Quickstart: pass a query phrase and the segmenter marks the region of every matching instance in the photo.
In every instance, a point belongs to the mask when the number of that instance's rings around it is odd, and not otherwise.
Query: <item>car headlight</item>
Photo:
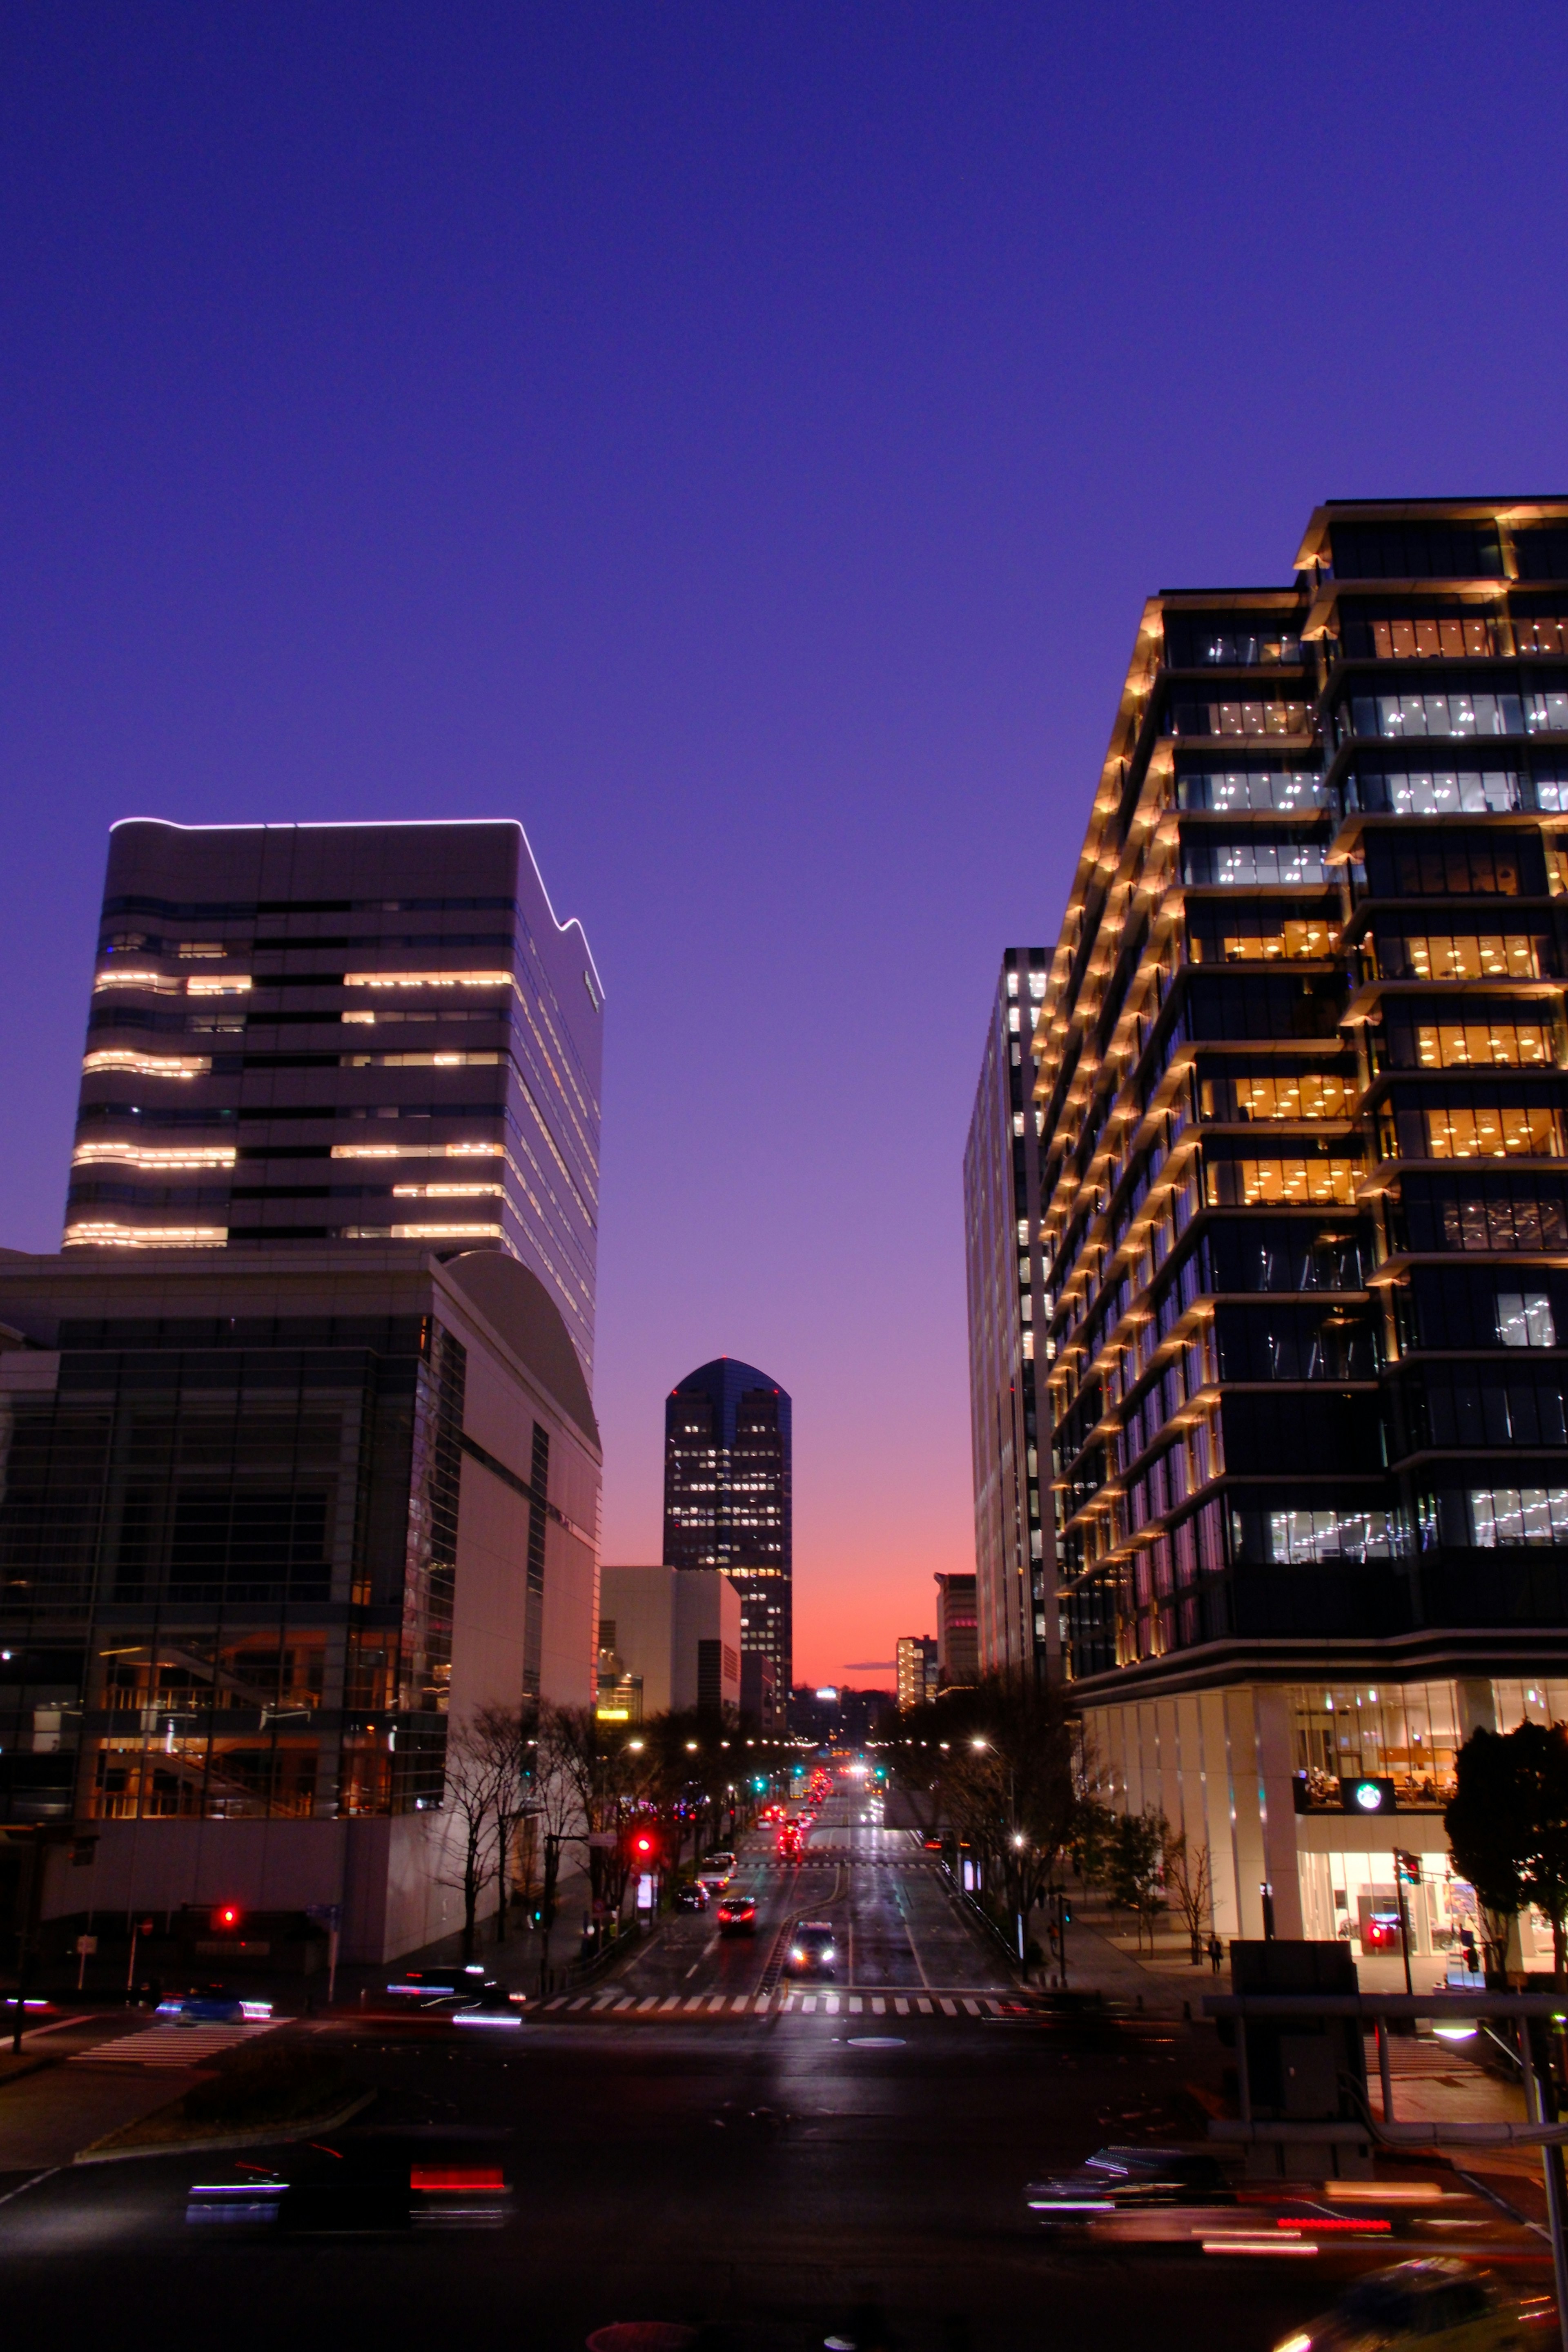
[[[1297,2332],[1280,2342],[1275,2348],[1275,2352],[1312,2352],[1312,2339],[1308,2333]]]
[[[803,1963],[805,1957],[804,1949],[800,1948],[793,1948],[791,1954],[792,1962]]]
[[[826,1962],[831,1962],[835,1957],[835,1948],[829,1946],[823,1948],[821,1955],[822,1959]]]

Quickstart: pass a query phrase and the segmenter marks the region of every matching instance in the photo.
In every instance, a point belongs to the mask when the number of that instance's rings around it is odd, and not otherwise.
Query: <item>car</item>
[[[831,1923],[806,1920],[798,1923],[794,1931],[784,1962],[785,1970],[792,1975],[833,1975],[837,1957],[836,1931]]]
[[[1058,2231],[1100,2228],[1116,2217],[1163,2209],[1235,2205],[1237,2196],[1215,2157],[1175,2149],[1142,2147],[1110,2147],[1099,2150],[1072,2172],[1028,2184],[1024,2194],[1029,2210],[1041,2227]]]
[[[700,1880],[679,1886],[674,1896],[674,1907],[679,1911],[702,1913],[708,1909],[710,1899],[709,1888]]]
[[[720,1934],[754,1933],[756,1916],[755,1900],[748,1895],[738,1893],[727,1895],[720,1902],[716,1915]]]
[[[710,1895],[717,1895],[729,1883],[731,1873],[729,1869],[715,1866],[709,1862],[700,1866],[698,1874],[698,1882],[706,1887]]]
[[[218,2165],[187,2191],[186,2223],[265,2229],[276,2231],[332,2234],[503,2226],[513,2208],[503,2148],[510,2132],[481,2128],[408,2127],[346,2129],[292,2151],[265,2169],[237,2163]],[[212,2175],[241,2173],[237,2179]]]
[[[211,2023],[262,2023],[272,2020],[273,2009],[270,2001],[242,2000],[224,1988],[213,1987],[159,2001],[154,2012],[158,2017],[184,2028]]]
[[[1304,2324],[1276,2346],[1275,2352],[1379,2352],[1419,2341],[1424,2352],[1496,2352],[1531,2341],[1535,2330],[1521,2334],[1521,2324],[1551,2320],[1553,2308],[1550,2295],[1515,2296],[1493,2273],[1449,2257],[1415,2259],[1354,2281],[1327,2313]],[[1543,2327],[1541,2341],[1550,2340]]]
[[[736,1854],[731,1850],[713,1850],[708,1859],[709,1864],[713,1867],[732,1871],[736,1862]]]

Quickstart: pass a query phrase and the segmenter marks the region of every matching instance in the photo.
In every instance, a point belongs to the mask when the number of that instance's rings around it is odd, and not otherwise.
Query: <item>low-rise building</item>
[[[718,1571],[636,1565],[604,1568],[600,1586],[598,1713],[605,1721],[641,1720],[664,1712],[698,1709],[735,1721],[742,1707],[742,1597],[732,1580]]]
[[[347,1957],[379,1960],[427,1943],[459,1924],[462,1905],[446,1788],[448,1728],[488,1705],[519,1709],[533,1696],[585,1705],[594,1689],[601,1445],[579,1352],[545,1285],[509,1254],[489,1248],[441,1260],[404,1248],[327,1250],[267,1250],[0,1257],[0,1822],[81,1826],[81,1837],[51,1852],[45,1919],[226,1905],[279,1917],[336,1906]]]

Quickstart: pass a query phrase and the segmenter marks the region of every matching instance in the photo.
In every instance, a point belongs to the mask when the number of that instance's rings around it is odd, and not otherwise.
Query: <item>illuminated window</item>
[[[136,1227],[108,1220],[89,1220],[68,1225],[63,1237],[64,1246],[94,1245],[141,1248],[208,1247],[226,1245],[227,1227],[191,1226],[160,1228]]]
[[[390,1067],[409,1066],[441,1067],[498,1065],[503,1058],[500,1051],[438,1051],[351,1055],[341,1057],[341,1066],[347,1067]]]
[[[250,976],[238,974],[201,977],[192,975],[185,983],[187,992],[193,996],[217,996],[247,993],[252,989],[253,983]]]
[[[166,976],[153,969],[125,967],[101,971],[95,975],[94,993],[108,990],[131,989],[166,993],[179,993],[182,984],[176,976]]]
[[[1390,659],[1487,656],[1498,650],[1491,624],[1483,614],[1373,621],[1373,652],[1378,658]]]
[[[177,951],[180,958],[186,960],[211,960],[226,958],[234,950],[226,942],[189,940],[179,942]]]
[[[342,1238],[377,1241],[395,1240],[503,1239],[503,1229],[500,1223],[399,1223],[380,1227],[347,1227],[342,1230]]]
[[[224,1145],[146,1146],[132,1142],[96,1141],[79,1144],[72,1153],[72,1166],[87,1166],[107,1163],[121,1164],[153,1171],[170,1172],[234,1167],[237,1158],[236,1147]]]
[[[1254,1205],[1271,1202],[1331,1202],[1347,1204],[1353,1202],[1359,1166],[1350,1160],[1288,1156],[1210,1161],[1205,1170],[1206,1198],[1209,1205]]]
[[[1506,1347],[1517,1348],[1554,1348],[1557,1342],[1551,1299],[1544,1291],[1502,1292],[1498,1295],[1497,1318],[1499,1338]]]
[[[1471,980],[1485,977],[1536,978],[1541,974],[1536,941],[1528,935],[1430,935],[1378,941],[1378,955],[1386,978],[1410,976],[1438,981]]]
[[[399,1184],[393,1187],[394,1197],[405,1197],[437,1199],[466,1198],[503,1195],[503,1187],[500,1182],[477,1181],[473,1182],[436,1182],[426,1184]]]
[[[333,1159],[380,1160],[405,1158],[426,1159],[447,1158],[500,1158],[505,1155],[505,1147],[500,1142],[479,1140],[443,1144],[408,1143],[340,1144],[331,1146],[331,1155]]]
[[[1470,1108],[1454,1106],[1426,1111],[1427,1155],[1435,1160],[1514,1156],[1560,1158],[1563,1154],[1561,1122],[1557,1112],[1544,1106],[1500,1106],[1486,1104]]]
[[[97,1049],[84,1055],[83,1072],[123,1071],[144,1076],[187,1080],[210,1073],[210,1059],[191,1056],[158,1055],[128,1047],[112,1046]]]
[[[511,989],[512,974],[505,971],[429,971],[407,972],[345,973],[342,984],[345,988],[388,989],[491,987]]]
[[[1509,1545],[1568,1545],[1568,1486],[1471,1489],[1468,1497],[1473,1539],[1477,1547],[1488,1549]]]
[[[1444,1067],[1481,1066],[1546,1065],[1552,1061],[1550,1028],[1542,1022],[1492,1023],[1487,1024],[1421,1024],[1415,1029],[1419,1062],[1426,1067]]]

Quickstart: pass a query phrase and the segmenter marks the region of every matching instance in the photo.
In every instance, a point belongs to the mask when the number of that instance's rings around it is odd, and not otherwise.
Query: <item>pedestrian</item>
[[[1215,1976],[1220,1973],[1223,1958],[1223,1945],[1216,1932],[1211,1932],[1207,1948],[1212,1971]]]

